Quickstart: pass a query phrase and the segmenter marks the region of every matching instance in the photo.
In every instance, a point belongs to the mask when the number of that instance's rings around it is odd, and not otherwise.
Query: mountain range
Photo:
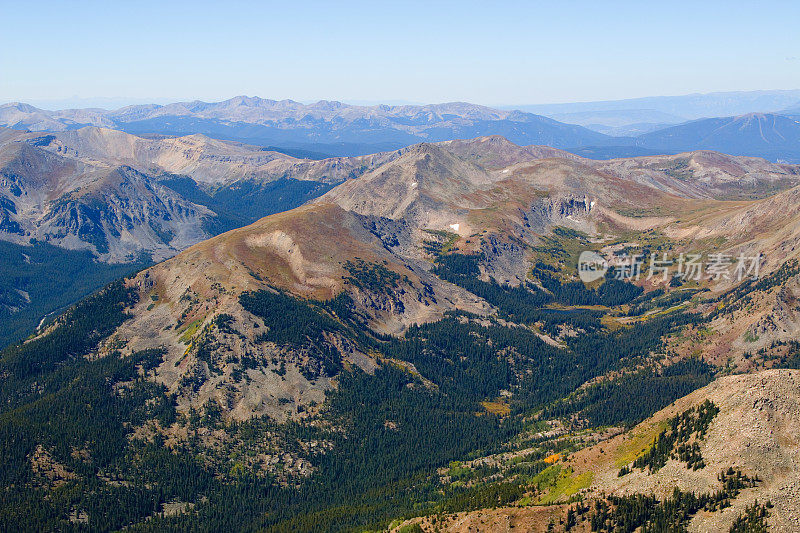
[[[637,138],[637,144],[651,148],[657,146],[670,151],[685,151],[689,147],[696,149],[723,150],[730,153],[754,155],[772,160],[779,160],[785,158],[796,160],[797,147],[800,142],[800,123],[797,119],[782,115],[770,114],[748,114],[743,116],[733,117],[703,119],[646,133]]]
[[[28,133],[6,129],[0,130],[0,228],[3,258],[12,275],[0,281],[0,336],[3,344],[25,336],[45,316],[95,290],[120,275],[170,256],[189,246],[224,231],[251,223],[263,216],[295,207],[326,192],[335,184],[359,174],[361,168],[386,155],[316,161],[302,160],[260,148],[213,140],[202,135],[164,139],[145,139],[113,130],[88,128],[54,133]],[[66,283],[57,273],[72,264]]]
[[[641,134],[618,138],[536,115],[458,103],[426,106],[349,106],[332,101],[310,105],[240,97],[223,102],[133,106],[116,110],[45,111],[18,103],[0,107],[0,153],[0,328],[0,450],[4,455],[0,529],[353,531],[455,531],[516,529],[565,531],[754,531],[799,528],[796,382],[800,360],[800,186],[800,125],[790,110],[668,123],[676,116],[661,110],[662,126],[648,127],[648,113],[635,109],[587,109],[594,117]],[[591,282],[579,274],[584,251],[608,269]],[[791,94],[732,97],[730,105],[765,105]],[[705,259],[694,278],[683,271],[692,256]],[[626,259],[642,259],[634,271]]]
[[[3,130],[5,226],[5,239],[34,236],[60,246],[84,248],[106,262],[125,257],[115,250],[138,250],[174,256],[113,283],[39,327],[31,337],[0,352],[0,444],[4,454],[2,524],[28,528],[245,529],[300,531],[375,529],[459,531],[483,523],[536,529],[609,531],[654,528],[729,530],[740,523],[794,528],[797,518],[796,374],[800,326],[800,167],[709,151],[596,161],[554,148],[518,145],[498,136],[420,144],[371,156],[313,161],[201,136],[148,138],[88,126],[53,134]],[[211,201],[227,191],[270,186],[283,179],[319,186],[302,201],[214,236],[189,234],[223,218]],[[680,256],[697,253],[760,258],[758,279],[704,275],[697,279],[659,274],[648,260],[639,279],[614,278],[626,253]],[[589,285],[578,280],[577,257],[588,249],[606,260],[613,270]]]
[[[649,97],[620,100],[517,106],[521,110],[544,115],[555,119],[586,126],[595,125],[601,128],[618,127],[640,124],[667,124],[672,125],[697,119],[727,116],[737,116],[753,113],[775,113],[786,114],[788,109],[795,107],[800,103],[800,90],[777,90],[775,91],[747,91],[717,92],[676,96]]]
[[[421,145],[366,156],[305,160],[259,147],[211,139],[200,134],[184,137],[146,138],[103,128],[87,127],[45,134],[7,129],[0,131],[0,238],[19,247],[33,243],[65,249],[65,253],[86,253],[95,258],[95,267],[84,269],[88,276],[100,271],[118,272],[125,264],[142,265],[164,259],[222,232],[247,225],[269,214],[286,211],[318,197],[345,182],[391,171],[422,147],[429,146],[452,158],[438,170],[426,170],[427,174],[457,174],[453,167],[460,160],[465,175],[528,162],[550,159],[574,162],[576,173],[599,172],[689,198],[755,199],[796,184],[796,168],[751,158],[737,158],[709,152],[597,162],[553,148],[538,146],[521,147],[499,137]],[[41,294],[46,291],[35,283],[48,277],[11,281],[3,290],[6,316],[13,319],[15,336],[34,325],[45,315],[70,301],[20,298],[19,294]],[[371,197],[355,191],[353,200],[367,201]],[[377,210],[373,215],[393,217],[394,211]],[[426,208],[419,211],[429,217],[434,212]],[[26,255],[21,247],[12,257]]]
[[[698,149],[712,149],[732,154],[763,157],[775,161],[800,162],[800,125],[790,110],[800,97],[795,91],[773,93],[726,93],[675,98],[675,102],[660,99],[561,105],[549,108],[550,118],[516,110],[502,110],[464,103],[455,103],[415,106],[357,106],[328,101],[304,104],[288,100],[278,101],[242,96],[215,103],[195,101],[161,105],[134,105],[115,110],[85,109],[49,111],[18,103],[0,105],[0,126],[35,131],[66,131],[91,126],[117,130],[148,137],[203,134],[209,137],[260,146],[301,158],[321,159],[332,155],[354,156],[394,150],[420,142],[437,142],[498,134],[520,145],[547,145],[597,159],[673,153]],[[694,118],[700,115],[694,110],[703,109],[706,115],[720,113],[720,118]],[[654,109],[635,106],[659,103]],[[683,109],[684,116],[673,113],[674,109]]]
[[[46,111],[24,104],[10,104],[0,107],[0,124],[13,128],[46,131],[63,131],[89,125],[117,129],[136,134],[182,135],[200,133],[216,138],[267,146],[313,150],[334,155],[361,155],[399,148],[422,141],[438,141],[492,134],[503,135],[520,144],[540,144],[562,148],[603,143],[608,140],[606,136],[579,126],[560,123],[548,118],[518,111],[505,111],[464,103],[455,103],[420,106],[356,106],[327,101],[306,105],[289,100],[277,101],[252,97],[240,96],[222,102],[210,103],[195,101],[164,105],[137,105],[110,111],[98,109]]]

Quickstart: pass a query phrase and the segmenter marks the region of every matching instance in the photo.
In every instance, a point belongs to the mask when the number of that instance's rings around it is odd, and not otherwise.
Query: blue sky
[[[241,94],[304,101],[327,99],[354,102],[439,102],[460,100],[492,105],[566,102],[732,90],[800,89],[800,2],[655,2],[651,1],[449,2],[424,1],[386,2],[132,2],[31,2],[0,0],[0,101],[34,101],[115,96],[133,100],[222,99]]]

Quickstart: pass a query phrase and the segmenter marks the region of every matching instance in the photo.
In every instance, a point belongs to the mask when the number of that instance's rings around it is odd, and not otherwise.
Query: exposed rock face
[[[133,261],[143,252],[150,252],[156,260],[171,256],[188,246],[209,237],[203,224],[215,214],[203,206],[194,204],[173,191],[155,182],[152,178],[129,167],[113,167],[85,163],[58,156],[26,143],[13,143],[1,146],[0,171],[0,230],[6,240],[26,244],[32,239],[48,242],[71,249],[88,249],[109,262]]]
[[[484,277],[494,279],[501,283],[517,286],[526,279],[530,266],[526,258],[526,251],[520,244],[501,238],[491,233],[485,241],[480,250],[483,260]]]
[[[190,245],[206,238],[210,235],[204,228],[204,221],[215,215],[207,208],[190,203],[169,189],[151,181],[134,170],[122,167],[114,170],[95,184],[95,190],[84,194],[80,191],[68,193],[49,205],[47,211],[30,234],[41,240],[70,247],[70,237],[75,236],[93,246],[95,252],[112,260],[122,260],[133,258],[143,250],[148,250],[156,261],[171,256]]]
[[[528,220],[533,226],[541,231],[553,226],[560,225],[591,232],[591,226],[585,222],[586,217],[590,214],[595,205],[595,201],[586,196],[581,197],[569,194],[564,196],[544,198],[533,205],[528,215]]]
[[[751,329],[751,338],[755,340],[756,346],[761,347],[775,341],[786,341],[795,339],[797,333],[800,329],[800,281],[796,275],[793,279],[789,280],[777,289],[774,295],[774,303],[771,309],[756,322]]]

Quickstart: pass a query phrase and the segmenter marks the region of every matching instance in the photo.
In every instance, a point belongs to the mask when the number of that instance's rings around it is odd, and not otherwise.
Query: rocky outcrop
[[[596,201],[587,196],[565,195],[553,197],[544,198],[536,202],[526,214],[527,220],[535,230],[543,231],[553,226],[561,225],[578,229],[588,229],[590,225],[587,218],[595,207]]]

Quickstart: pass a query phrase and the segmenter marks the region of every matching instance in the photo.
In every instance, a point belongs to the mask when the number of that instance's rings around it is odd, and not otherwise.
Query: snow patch
[[[449,227],[455,232],[459,232],[460,224],[458,223],[453,223],[455,224],[450,224]]]

